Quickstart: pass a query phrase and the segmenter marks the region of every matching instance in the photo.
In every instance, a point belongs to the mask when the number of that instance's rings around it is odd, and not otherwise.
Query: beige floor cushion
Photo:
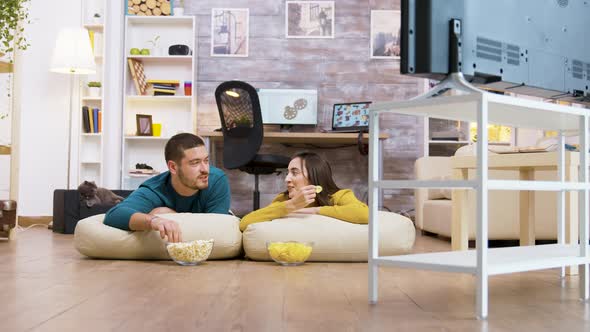
[[[334,261],[343,262],[368,261],[368,225],[360,225],[342,221],[328,217],[317,215],[306,215],[302,214],[291,217],[278,219],[270,222],[262,222],[249,225],[243,234],[243,243],[246,256],[253,260],[270,261],[266,246],[266,241],[314,241],[314,246],[309,261]],[[410,219],[394,213],[386,212],[379,212],[380,221],[379,225],[380,241],[379,251],[381,256],[394,255],[406,253],[412,248],[415,240],[415,229]]]
[[[75,230],[75,248],[82,254],[93,258],[116,259],[170,259],[158,232],[152,231],[144,231],[130,232],[111,227],[103,224],[104,213],[79,221]],[[239,219],[231,215],[180,213],[176,214],[164,214],[160,216],[176,221],[180,225],[184,241],[200,239],[214,239],[214,246],[209,259],[217,259],[232,258],[240,255],[242,242],[242,235],[239,229]]]

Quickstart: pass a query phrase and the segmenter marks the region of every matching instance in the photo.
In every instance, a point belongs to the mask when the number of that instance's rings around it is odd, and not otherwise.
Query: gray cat
[[[78,189],[80,196],[80,202],[85,202],[87,207],[91,207],[96,204],[117,204],[121,202],[124,198],[115,194],[111,191],[107,189],[98,187],[97,186],[94,181],[85,181],[79,185]]]

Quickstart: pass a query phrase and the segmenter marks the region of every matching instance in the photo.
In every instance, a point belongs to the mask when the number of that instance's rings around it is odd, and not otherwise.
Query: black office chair
[[[251,85],[240,81],[228,81],[219,85],[215,92],[215,96],[221,121],[224,142],[223,147],[223,161],[225,169],[237,169],[255,176],[255,187],[253,195],[253,207],[255,211],[260,207],[259,174],[271,174],[280,169],[287,168],[290,161],[288,157],[277,155],[257,154],[262,143],[264,134],[260,104],[257,92]]]

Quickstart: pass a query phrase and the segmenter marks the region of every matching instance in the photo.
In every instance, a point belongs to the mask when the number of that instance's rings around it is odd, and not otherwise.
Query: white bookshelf
[[[103,100],[104,92],[107,88],[104,83],[104,74],[105,26],[106,0],[84,0],[82,5],[83,13],[83,28],[87,29],[94,36],[93,41],[93,49],[96,66],[96,74],[87,76],[82,82],[79,113],[77,117],[79,120],[78,159],[78,184],[84,181],[95,181],[97,185],[101,186],[103,182],[103,173],[104,169],[103,160],[103,154],[104,148],[102,131],[105,128],[101,128],[101,132],[96,132],[86,133],[84,129],[84,124],[82,112],[82,107],[85,106],[91,109],[97,108],[101,111],[103,124],[106,115],[103,108]],[[102,86],[100,90],[101,94],[97,97],[89,95],[89,90],[86,84],[90,81],[96,81],[101,82]],[[97,13],[101,16],[98,18],[92,17]]]
[[[181,17],[169,16],[150,17],[146,16],[125,16],[124,98],[123,120],[123,144],[121,181],[123,189],[134,189],[150,176],[139,177],[130,175],[129,171],[139,163],[146,164],[163,173],[167,168],[164,158],[164,147],[170,137],[181,132],[196,132],[196,87],[194,80],[196,73],[196,21],[194,16],[185,16]],[[152,96],[149,88],[145,95],[139,95],[128,67],[128,58],[140,61],[143,65],[146,79],[176,80],[180,83],[173,96]],[[162,127],[161,136],[137,136],[136,119],[137,114],[152,115],[152,123],[160,123]],[[181,56],[168,56],[169,45],[186,44],[192,51],[191,55]],[[150,55],[130,55],[131,48],[150,49]],[[192,94],[185,97],[183,84],[186,80],[192,82]],[[154,48],[148,41],[152,40],[159,35],[158,47]]]
[[[590,260],[588,241],[588,191],[590,187],[588,180],[588,109],[577,108],[487,93],[475,92],[467,95],[440,97],[403,102],[373,104],[370,115],[369,206],[369,301],[376,304],[378,296],[378,266],[387,266],[471,274],[475,275],[476,297],[476,312],[479,318],[486,318],[488,313],[488,278],[493,275],[563,267],[571,265],[582,265],[583,270],[580,274],[580,297],[584,300],[589,299],[589,275],[588,264]],[[378,253],[379,237],[378,203],[382,189],[399,189],[405,188],[465,188],[475,190],[477,198],[476,223],[476,249],[472,250],[380,257]],[[478,122],[477,163],[477,177],[473,180],[448,180],[444,181],[428,180],[381,180],[378,170],[379,158],[378,147],[379,115],[383,113],[395,113],[473,122]],[[555,217],[558,236],[558,244],[488,249],[488,190],[534,190],[558,192],[558,212]],[[488,153],[480,153],[488,150],[487,123],[491,123],[521,127],[560,131],[558,181],[530,181],[492,180],[488,178]],[[565,190],[579,191],[580,204],[579,223],[580,245],[565,245]],[[580,150],[587,152],[580,155],[580,174],[577,182],[565,182],[565,153],[563,131],[578,131],[580,135]],[[563,268],[560,274],[556,273],[556,279],[563,275]]]

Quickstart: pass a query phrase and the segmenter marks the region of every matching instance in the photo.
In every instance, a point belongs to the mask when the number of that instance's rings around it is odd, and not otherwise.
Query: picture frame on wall
[[[152,121],[152,115],[138,114],[136,114],[136,129],[137,127],[136,135],[139,136],[153,136]]]
[[[249,50],[249,8],[212,8],[211,17],[211,56],[230,57],[247,57]]]
[[[371,10],[370,35],[370,58],[375,59],[388,59],[399,60],[401,52],[400,30],[401,26],[401,10]]]
[[[334,38],[334,24],[335,10],[334,1],[286,1],[285,20],[285,32],[286,38]]]

